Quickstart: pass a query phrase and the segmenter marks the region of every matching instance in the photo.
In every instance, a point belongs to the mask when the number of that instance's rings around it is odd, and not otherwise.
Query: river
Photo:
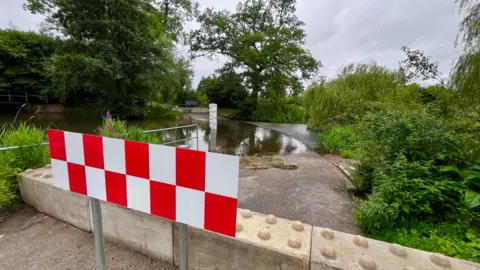
[[[218,120],[216,144],[216,151],[221,153],[237,155],[285,155],[310,151],[304,143],[292,137],[271,129],[233,120]],[[23,113],[18,116],[17,121],[26,121],[38,126],[92,134],[98,133],[97,129],[102,120],[101,116],[81,115],[49,114],[33,114]],[[210,130],[207,123],[190,119],[174,120],[174,121],[158,120],[132,120],[128,121],[128,125],[136,125],[146,130],[157,129],[175,126],[194,124],[199,124],[198,150],[208,151],[209,138]],[[166,131],[159,133],[165,143],[167,142],[196,136],[196,127]],[[15,118],[15,114],[0,114],[0,123],[11,122]],[[197,149],[197,140],[193,139],[181,144],[188,144],[190,149]]]

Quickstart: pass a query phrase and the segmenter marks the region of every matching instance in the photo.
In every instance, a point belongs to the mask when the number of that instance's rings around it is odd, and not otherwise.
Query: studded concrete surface
[[[392,244],[362,237],[363,236],[353,235],[331,230],[326,228],[314,227],[312,237],[311,270],[336,269],[341,269],[392,270],[402,269],[407,270],[422,269],[435,270],[440,269],[473,270],[480,270],[480,265],[472,262],[455,259],[440,254],[427,252],[406,247],[396,244]]]
[[[276,217],[272,215],[266,215],[259,213],[253,212],[247,209],[238,209],[237,218],[237,233],[236,238],[244,240],[287,254],[309,260],[310,252],[311,234],[312,226],[298,221],[292,221]]]
[[[48,183],[53,183],[53,177],[52,173],[51,164],[48,164],[42,168],[34,169],[28,169],[23,172],[23,175],[26,176],[33,178],[33,179]]]

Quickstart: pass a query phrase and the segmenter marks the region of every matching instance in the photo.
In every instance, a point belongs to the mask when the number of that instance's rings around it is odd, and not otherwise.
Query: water
[[[216,144],[216,151],[222,153],[236,155],[273,155],[277,154],[284,155],[309,151],[307,146],[294,138],[277,131],[234,120],[218,120]],[[35,114],[28,114],[20,114],[17,121],[26,121],[45,128],[49,127],[59,129],[77,132],[93,134],[98,134],[97,129],[102,120],[100,116],[78,116],[59,114],[39,114],[30,119]],[[210,130],[207,123],[194,120],[183,119],[174,121],[156,120],[138,120],[128,121],[128,124],[140,126],[146,130],[157,129],[175,126],[193,124],[199,124],[198,137],[198,150],[208,151]],[[197,131],[195,127],[166,131],[159,133],[165,143],[166,142],[195,137]],[[0,123],[9,122],[13,121],[15,115],[5,114],[0,114]],[[187,144],[190,149],[197,149],[197,138],[192,140],[170,145]]]

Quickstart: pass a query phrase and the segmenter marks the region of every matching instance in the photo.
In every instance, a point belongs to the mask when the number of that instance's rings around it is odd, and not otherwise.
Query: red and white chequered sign
[[[200,228],[235,237],[236,227],[237,199],[239,166],[239,157],[165,146],[49,129],[48,134],[52,167],[55,186],[60,188],[119,205]]]

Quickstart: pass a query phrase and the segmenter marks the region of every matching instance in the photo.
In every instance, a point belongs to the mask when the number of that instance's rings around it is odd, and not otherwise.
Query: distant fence
[[[22,103],[36,101],[34,102],[42,101],[48,103],[48,98],[38,95],[29,94],[25,91],[18,91],[0,90],[0,103],[5,104],[18,104]]]

